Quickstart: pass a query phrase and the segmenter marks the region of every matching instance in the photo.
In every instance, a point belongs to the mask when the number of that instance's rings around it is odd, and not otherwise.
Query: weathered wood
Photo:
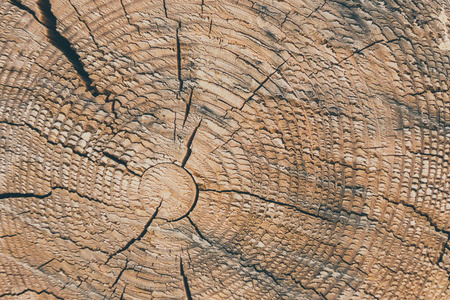
[[[443,0],[382,0],[177,1],[169,0],[0,0],[0,299],[450,299],[450,211],[449,140],[450,3]]]

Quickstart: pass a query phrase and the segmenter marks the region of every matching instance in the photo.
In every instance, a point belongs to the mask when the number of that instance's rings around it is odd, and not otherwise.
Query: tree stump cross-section
[[[446,0],[260,0],[0,0],[0,299],[450,299],[450,141],[450,3]]]

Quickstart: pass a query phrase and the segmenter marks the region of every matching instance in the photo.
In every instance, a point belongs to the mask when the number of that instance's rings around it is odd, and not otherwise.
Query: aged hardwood
[[[450,299],[450,212],[449,139],[450,3],[446,0],[265,0],[259,1],[185,0],[0,0],[0,299]]]

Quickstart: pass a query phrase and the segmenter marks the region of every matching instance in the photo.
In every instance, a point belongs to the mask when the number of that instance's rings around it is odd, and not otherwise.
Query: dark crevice
[[[174,131],[173,138],[174,142],[176,139],[176,135],[177,125],[176,123],[177,119],[177,115],[175,111],[174,116]]]
[[[178,26],[176,30],[176,48],[177,66],[177,76],[179,83],[179,90],[181,93],[183,86],[183,81],[181,77],[181,48],[179,36],[179,31],[181,27],[181,23],[182,22],[178,21]]]
[[[447,272],[450,277],[450,271],[449,269],[444,267],[445,266],[440,266],[441,262],[443,265],[443,258],[445,253],[448,248],[447,246],[450,240],[450,235],[449,237],[446,242],[445,242],[439,255],[437,259],[435,264],[439,267],[447,271]]]
[[[202,121],[200,121],[196,127],[194,129],[188,140],[186,145],[187,149],[186,153],[182,161],[181,166],[182,167],[184,168],[191,154],[192,150],[192,148],[191,148],[193,140],[196,134],[198,129],[200,126]]]
[[[55,258],[53,258],[49,260],[38,266],[37,269],[40,269],[45,266],[51,262],[55,260]]]
[[[306,18],[307,19],[309,18],[315,13],[319,10],[323,8],[327,2],[327,0],[323,0],[325,1],[319,6],[314,9]]]
[[[121,5],[126,18],[129,25],[135,27],[137,30],[140,35],[140,27],[138,25],[134,24],[131,23],[130,18],[130,17],[123,2],[123,0],[120,0],[120,3]]]
[[[12,234],[8,234],[0,236],[0,238],[4,238],[13,237],[20,235],[20,233],[16,233]]]
[[[360,53],[365,50],[379,43],[384,42],[386,41],[384,40],[378,40],[369,44],[362,48],[355,51],[351,54],[337,62],[336,65],[340,65],[343,62],[347,60],[353,56]]]
[[[124,299],[124,296],[127,285],[126,287],[125,285],[122,291],[121,295],[119,299],[120,300]]]
[[[130,169],[128,167],[126,162],[117,157],[110,154],[106,152],[103,152],[103,155],[108,158],[112,160],[118,164],[123,165],[126,169],[127,171],[136,176],[141,176],[139,175]]]
[[[128,260],[126,260],[125,265],[119,273],[114,282],[111,286],[111,288],[115,286],[117,284],[125,270],[127,269],[128,264]]]
[[[165,0],[163,0],[163,6],[165,17],[168,18],[167,9]]]
[[[156,217],[159,210],[162,204],[162,200],[156,209],[154,213],[147,222],[144,227],[140,234],[135,238],[133,238],[123,247],[110,255],[105,263],[106,264],[115,256],[120,253],[125,251],[129,248],[136,242],[141,240],[147,232],[152,222]]]
[[[18,0],[10,0],[11,4],[28,13],[31,14],[36,21],[46,28],[45,34],[49,42],[55,47],[62,52],[62,53],[68,60],[85,86],[86,90],[94,97],[104,94],[106,97],[106,102],[108,102],[112,92],[105,90],[102,94],[93,83],[81,59],[81,58],[67,38],[64,37],[57,29],[57,17],[53,14],[51,4],[49,0],[37,0],[36,3],[41,15],[40,19],[33,10],[22,3]],[[70,2],[78,15],[78,19],[85,24],[94,43],[98,48],[99,46],[92,34],[90,29],[86,22],[80,18],[81,16],[75,6]]]
[[[187,218],[190,223],[193,227],[199,237],[204,240],[211,244],[208,240],[206,240],[204,236],[201,233],[196,225],[188,215]]]
[[[272,274],[266,270],[261,268],[260,265],[247,265],[243,264],[240,260],[240,264],[244,267],[248,267],[253,268],[256,272],[261,273],[263,273],[270,278],[278,285],[280,285],[279,281],[272,275],[274,274]]]
[[[7,292],[9,293],[0,294],[0,297],[15,296],[20,296],[28,292],[31,292],[39,295],[44,294],[50,295],[58,299],[65,299],[63,298],[58,296],[52,292],[47,291],[45,290],[37,291],[33,289],[28,288],[18,293]]]
[[[20,2],[21,1],[15,0],[10,0],[10,3],[20,9],[23,10],[32,15],[35,20],[42,25],[44,26],[46,25],[42,23],[36,15],[36,13],[31,9]]]
[[[48,193],[43,195],[31,193],[6,193],[0,194],[0,199],[13,198],[33,198],[44,199],[51,196],[52,195],[52,191],[51,191]]]
[[[46,34],[48,38],[52,45],[59,49],[70,62],[84,84],[87,90],[95,97],[99,96],[100,94],[97,89],[93,85],[93,83],[83,64],[79,55],[74,49],[71,44],[62,34],[57,31],[57,19],[53,13],[52,13],[50,1],[48,0],[37,0],[36,4],[40,11],[42,15],[42,23],[46,28]]]
[[[184,129],[185,124],[189,114],[193,93],[194,88],[192,88],[189,95],[188,100],[186,102],[185,113],[182,126]]]
[[[244,102],[240,108],[239,108],[241,111],[248,101],[249,101],[254,97],[258,90],[262,88],[267,81],[276,73],[280,70],[280,68],[288,61],[286,60],[278,66],[275,70],[264,79],[252,93]]]
[[[284,20],[281,22],[280,27],[282,27],[284,25],[288,18],[290,13],[292,12],[290,10],[285,16]]]
[[[184,271],[182,259],[180,256],[180,275],[182,276],[183,280],[185,293],[188,300],[192,300],[192,298],[191,291],[190,291],[188,279],[185,274]]]

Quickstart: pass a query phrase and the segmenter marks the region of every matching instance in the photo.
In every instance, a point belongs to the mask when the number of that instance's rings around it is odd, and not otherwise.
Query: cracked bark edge
[[[192,296],[189,285],[188,279],[184,272],[183,264],[182,259],[180,256],[180,275],[182,276],[186,297],[188,300],[192,300]]]
[[[159,210],[162,204],[162,200],[156,209],[154,213],[147,222],[144,227],[140,234],[135,238],[133,238],[124,246],[115,252],[111,254],[110,254],[108,258],[104,264],[108,264],[111,259],[115,256],[125,251],[129,248],[136,242],[141,240],[147,232],[152,222],[156,217]]]

